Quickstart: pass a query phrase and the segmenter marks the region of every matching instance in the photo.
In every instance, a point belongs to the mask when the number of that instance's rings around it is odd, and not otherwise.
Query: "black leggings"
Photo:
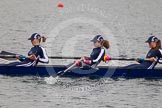
[[[148,67],[144,65],[140,64],[134,64],[130,65],[123,67],[125,69],[148,69]]]
[[[31,67],[32,66],[31,63],[21,62],[13,62],[5,65],[6,66],[12,66],[25,67]]]

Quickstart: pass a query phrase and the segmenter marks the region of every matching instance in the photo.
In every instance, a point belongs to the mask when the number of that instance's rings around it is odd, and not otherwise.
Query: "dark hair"
[[[109,49],[110,45],[108,40],[104,40],[103,39],[102,44],[106,49]]]
[[[162,49],[161,45],[161,41],[159,39],[156,43],[156,47],[153,49],[157,50]]]
[[[41,36],[40,42],[43,41],[41,42],[46,42],[46,37],[45,36]]]

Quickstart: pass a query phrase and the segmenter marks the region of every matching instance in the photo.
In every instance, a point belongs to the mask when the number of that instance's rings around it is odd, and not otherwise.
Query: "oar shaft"
[[[109,60],[115,60],[128,61],[133,61],[137,59],[134,58],[112,58]]]
[[[77,65],[76,64],[75,62],[74,64],[70,66],[70,67],[63,71],[64,73],[70,70]]]
[[[49,56],[50,59],[80,59],[82,57],[61,57],[53,56]]]
[[[57,78],[60,76],[61,76],[76,66],[76,63],[74,63],[74,64],[70,66],[70,67],[63,71],[58,72],[57,75],[58,75]]]
[[[0,55],[0,58],[16,58],[16,55]]]
[[[61,57],[53,56],[49,56],[50,59],[80,59],[82,57]],[[111,58],[111,60],[119,60],[132,61],[137,60],[134,58]]]
[[[50,59],[80,59],[82,57],[63,57],[53,56],[49,56]],[[133,61],[137,59],[135,58],[112,58],[109,60],[114,60],[127,61]],[[16,55],[6,55],[0,54],[0,58],[16,58]],[[150,59],[145,59],[147,61]]]
[[[49,56],[50,59],[80,59],[82,57],[61,57],[53,56]],[[16,58],[16,55],[8,55],[0,54],[0,58]]]

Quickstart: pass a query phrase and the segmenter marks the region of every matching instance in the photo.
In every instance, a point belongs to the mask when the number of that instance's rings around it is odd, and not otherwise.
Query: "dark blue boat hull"
[[[86,67],[88,68],[77,68],[70,71],[64,74],[63,77],[103,77],[120,78],[162,78],[162,68],[154,69],[150,70],[142,69],[123,69],[116,67],[99,67],[99,69],[94,69],[90,68]],[[62,71],[66,69],[66,67],[64,66],[56,66],[49,65],[51,66],[47,66],[29,67],[16,67],[0,66],[0,73],[1,75],[14,76],[34,76],[43,77],[56,76],[56,74],[60,71]]]

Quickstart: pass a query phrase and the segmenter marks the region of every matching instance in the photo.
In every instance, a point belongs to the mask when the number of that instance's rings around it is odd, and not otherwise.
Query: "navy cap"
[[[154,36],[150,36],[146,42],[147,43],[154,42],[158,42],[159,39],[158,38]]]
[[[92,42],[103,41],[105,39],[100,35],[98,35],[94,37],[91,41]]]
[[[34,33],[34,35],[33,33],[29,39],[28,37],[28,40],[41,39],[41,38],[40,34],[36,33]]]

